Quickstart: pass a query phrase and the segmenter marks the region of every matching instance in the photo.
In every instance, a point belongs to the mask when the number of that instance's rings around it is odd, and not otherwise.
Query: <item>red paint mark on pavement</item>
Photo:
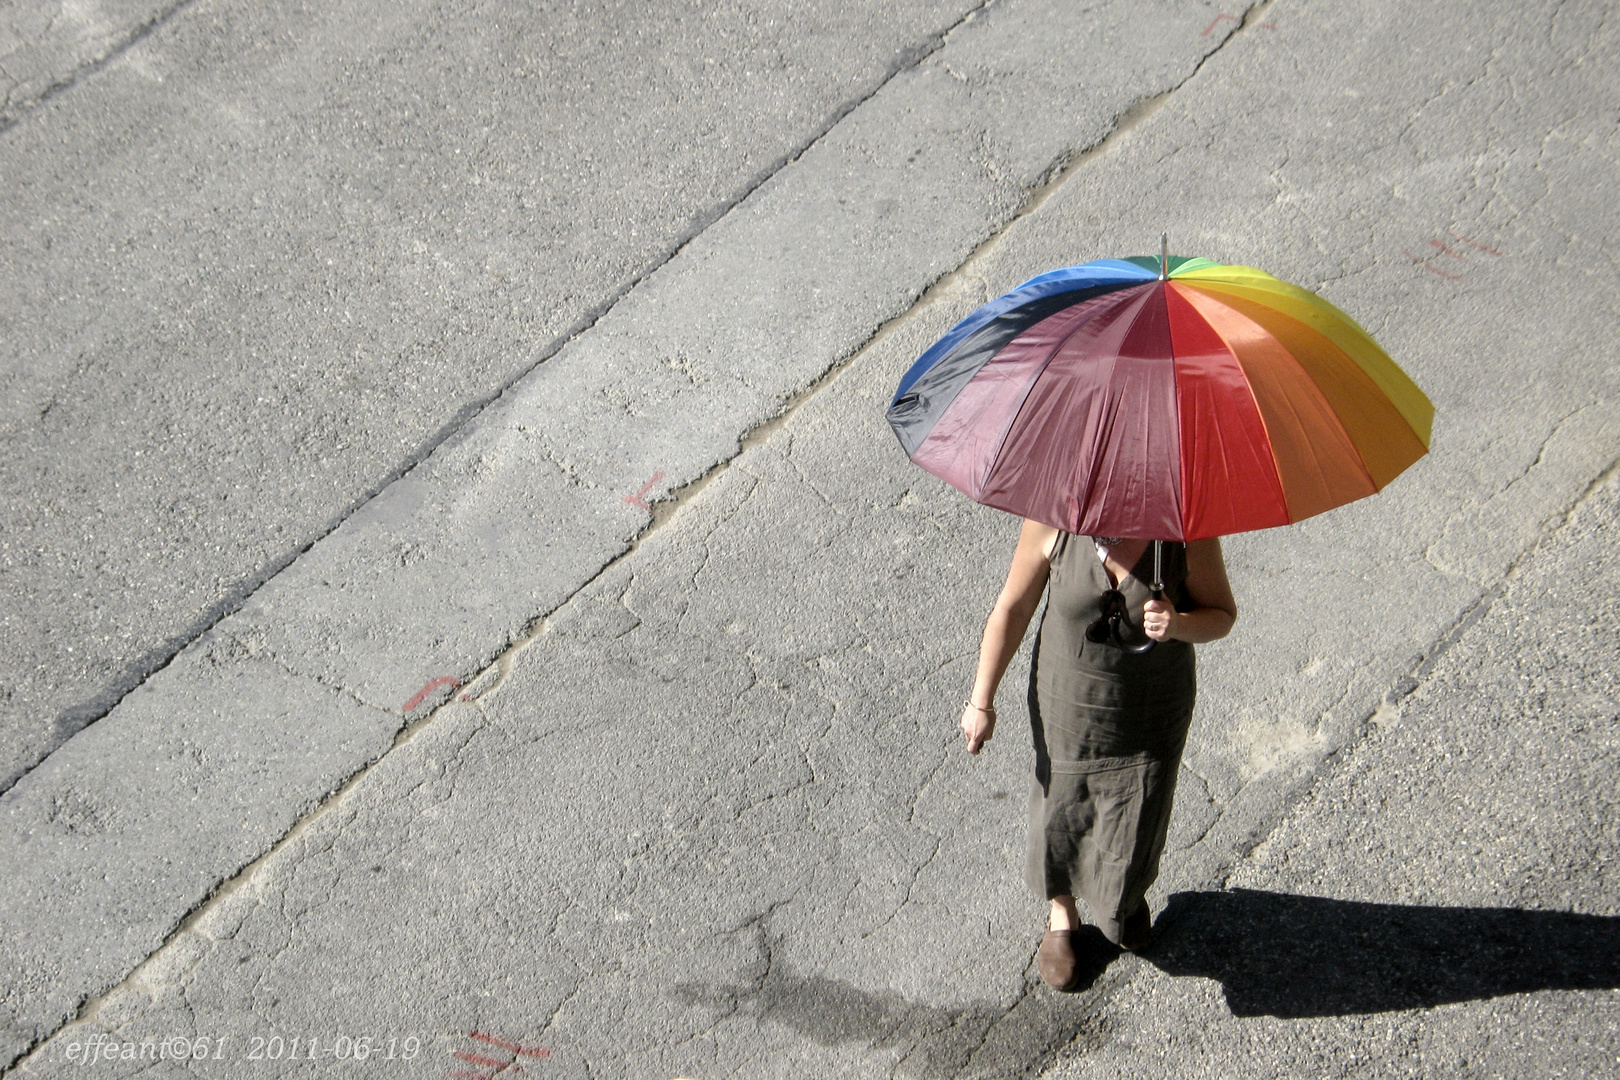
[[[1461,260],[1465,257],[1460,253],[1456,252],[1439,240],[1430,239],[1429,244],[1449,256],[1455,259]]]
[[[453,1056],[472,1063],[498,1069],[503,1068],[510,1063],[462,1051],[456,1051]]]
[[[460,686],[458,679],[447,676],[442,676],[432,680],[423,687],[419,692],[403,705],[403,711],[408,712],[416,707],[438,687],[447,684],[456,689]]]
[[[469,1050],[458,1050],[452,1054],[457,1059],[488,1068],[490,1072],[478,1073],[461,1070],[450,1073],[449,1077],[455,1080],[494,1080],[499,1075],[523,1073],[524,1069],[518,1062],[519,1057],[548,1058],[553,1050],[548,1046],[525,1046],[511,1040],[501,1038],[483,1031],[469,1031],[467,1037],[497,1048],[510,1056],[504,1059],[488,1056],[482,1052],[475,1053]]]
[[[1434,266],[1427,262],[1424,258],[1406,250],[1404,252],[1413,262],[1434,273],[1453,281],[1461,280],[1461,275],[1449,273]]]
[[[1493,248],[1488,247],[1456,232],[1455,230],[1448,228],[1448,233],[1458,240],[1482,252],[1495,256],[1502,256],[1502,252]]]
[[[650,511],[650,507],[641,498],[661,479],[666,475],[663,471],[658,471],[652,477],[634,496],[625,496],[624,501]]]
[[[1240,23],[1241,21],[1238,17],[1224,13],[1221,13],[1216,16],[1203,31],[1200,36],[1207,37],[1216,27],[1223,20],[1229,20],[1235,23]]]
[[[552,1048],[548,1046],[526,1047],[477,1031],[469,1032],[470,1037],[487,1042],[518,1055],[544,1058],[549,1057]]]

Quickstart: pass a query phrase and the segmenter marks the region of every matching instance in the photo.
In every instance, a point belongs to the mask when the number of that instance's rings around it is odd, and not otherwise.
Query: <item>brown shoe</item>
[[[1070,989],[1075,982],[1077,963],[1072,943],[1070,930],[1048,930],[1041,940],[1037,953],[1038,968],[1043,979],[1047,984],[1060,991]]]
[[[1119,947],[1128,951],[1138,951],[1148,946],[1152,939],[1152,925],[1148,905],[1144,900],[1132,915],[1121,921],[1121,926]]]

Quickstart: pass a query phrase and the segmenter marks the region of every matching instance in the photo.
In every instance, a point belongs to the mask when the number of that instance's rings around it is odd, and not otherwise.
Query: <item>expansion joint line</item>
[[[53,82],[30,100],[19,102],[11,116],[0,116],[0,136],[3,136],[39,106],[98,72],[120,57],[129,49],[169,22],[178,14],[194,4],[196,0],[177,0],[171,6],[153,15],[137,26],[102,55],[85,62],[65,76]]]

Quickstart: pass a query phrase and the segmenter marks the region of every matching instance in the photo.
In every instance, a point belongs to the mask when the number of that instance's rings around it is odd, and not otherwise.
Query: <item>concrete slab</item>
[[[446,4],[419,0],[368,7],[205,0],[190,5],[0,133],[0,266],[0,507],[0,789],[98,716],[500,393],[590,323],[627,290],[894,75],[926,52],[982,0],[734,4]],[[128,22],[135,3],[63,4],[56,26]],[[19,27],[51,7],[18,7]]]

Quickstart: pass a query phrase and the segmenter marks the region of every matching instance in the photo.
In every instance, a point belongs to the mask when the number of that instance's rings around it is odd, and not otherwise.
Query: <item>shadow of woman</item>
[[[1161,937],[1142,957],[1167,973],[1219,979],[1233,1015],[1297,1018],[1361,1014],[1416,1008],[1544,990],[1610,990],[1620,988],[1620,917],[1500,908],[1398,906],[1237,889],[1221,892],[1176,893],[1160,918]]]

